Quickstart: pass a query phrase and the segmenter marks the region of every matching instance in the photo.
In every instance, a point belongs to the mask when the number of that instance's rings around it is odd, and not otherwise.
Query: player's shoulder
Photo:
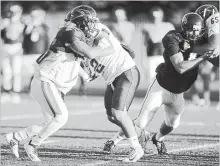
[[[79,38],[81,40],[85,40],[85,36],[83,32],[78,28],[76,26],[72,26],[68,25],[63,27],[62,27],[57,34],[58,37],[63,37],[67,39],[74,38]]]
[[[181,42],[182,40],[182,35],[179,31],[175,30],[172,30],[170,31],[164,36],[162,40],[164,44],[164,42],[174,41]]]
[[[209,25],[210,24],[219,23],[219,13],[216,13],[212,15],[206,20],[206,26],[208,24]]]

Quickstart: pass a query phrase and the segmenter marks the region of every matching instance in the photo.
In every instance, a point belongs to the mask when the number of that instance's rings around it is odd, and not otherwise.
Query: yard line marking
[[[84,164],[81,166],[92,166],[101,165],[105,165],[111,162],[112,161],[99,161],[97,162]]]
[[[170,151],[168,151],[168,153],[177,152],[187,151],[192,150],[203,149],[208,148],[215,147],[220,145],[220,143],[217,143],[213,144],[209,144],[199,145],[194,147],[182,148],[178,149],[174,149]]]
[[[182,121],[184,122],[180,122],[180,125],[195,126],[204,126],[205,125],[204,122],[197,121],[191,122],[186,122]]]
[[[38,114],[32,114],[20,115],[4,116],[1,118],[2,121],[13,120],[30,119],[36,119],[43,118],[43,117],[40,113]],[[89,114],[101,113],[101,112],[105,113],[105,111],[101,110],[89,110],[85,111],[81,111],[69,112],[69,115],[72,116],[88,115]]]
[[[208,144],[200,145],[192,147],[183,148],[175,149],[168,151],[168,153],[179,152],[193,150],[202,149],[209,148],[213,147],[220,146],[220,143],[215,143],[213,144]],[[122,147],[125,146],[129,146],[129,144],[125,143],[124,144],[120,144],[116,145],[120,147],[121,145]],[[156,154],[158,153],[154,153],[150,154],[146,154],[143,156],[151,156]]]
[[[41,144],[43,144],[56,143],[63,141],[61,140],[46,140]]]
[[[4,116],[0,119],[4,121],[9,120],[13,120],[28,119],[37,119],[43,117],[39,114],[28,114],[24,115],[19,115],[5,116]]]
[[[105,113],[105,111],[101,110],[89,110],[87,111],[81,111],[73,112],[69,112],[69,115],[84,115],[98,113],[102,112]]]

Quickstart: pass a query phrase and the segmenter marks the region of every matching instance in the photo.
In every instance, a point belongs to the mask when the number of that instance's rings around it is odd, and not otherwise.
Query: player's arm
[[[199,64],[205,60],[207,60],[208,57],[205,55],[204,55],[192,60],[184,60],[183,55],[181,52],[179,52],[175,54],[170,57],[170,59],[174,67],[177,71],[178,72],[181,74],[182,74],[194,68],[199,65]]]
[[[79,76],[83,78],[86,82],[88,82],[92,79],[90,77],[80,65],[79,72]]]
[[[206,43],[202,45],[196,45],[193,50],[193,52],[197,53],[198,54],[202,55],[210,51],[215,50],[217,51],[217,48],[219,51],[219,41],[220,35],[218,34],[215,34],[211,35],[208,39],[208,43]]]
[[[182,53],[180,48],[179,47],[179,43],[178,39],[173,36],[172,37],[172,33],[171,35],[167,36],[163,39],[163,44],[165,48],[168,52],[168,54],[170,58],[171,62],[178,73],[182,74],[187,71],[192,69],[197,66],[202,62],[207,59],[207,57],[206,55],[200,56],[200,57],[193,60],[184,60],[183,53]]]
[[[97,44],[94,46],[90,46],[83,41],[76,37],[73,39],[72,43],[66,43],[66,47],[67,46],[70,48],[75,52],[76,52],[82,56],[84,56],[90,59],[92,59],[96,57],[103,56],[107,56],[115,52],[115,50],[112,44],[109,39],[105,36],[103,35],[99,35],[98,38],[96,38],[94,42]]]

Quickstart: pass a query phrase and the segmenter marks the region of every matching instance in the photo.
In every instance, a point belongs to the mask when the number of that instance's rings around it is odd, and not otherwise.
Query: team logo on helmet
[[[206,5],[203,5],[197,8],[195,12],[201,16],[204,20],[208,19],[210,16],[216,13],[218,13],[218,9],[214,6],[209,4],[204,4]]]

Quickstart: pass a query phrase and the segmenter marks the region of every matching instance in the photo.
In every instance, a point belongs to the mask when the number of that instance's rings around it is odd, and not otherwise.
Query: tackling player
[[[140,76],[139,70],[138,70],[134,61],[129,54],[121,45],[109,29],[104,25],[99,22],[94,9],[88,6],[83,5],[75,8],[72,12],[72,16],[70,18],[71,22],[75,23],[84,33],[88,39],[87,44],[77,39],[73,44],[68,44],[69,47],[81,55],[87,57],[93,74],[92,76],[96,77],[101,74],[107,83],[108,84],[106,89],[104,98],[106,111],[109,121],[119,126],[123,131],[126,137],[129,140],[131,148],[131,153],[122,161],[127,162],[135,162],[141,158],[144,153],[142,148],[138,141],[137,135],[132,121],[128,115],[127,112],[133,100],[135,92],[139,84]]]
[[[219,37],[220,39],[219,32],[219,13],[216,7],[212,5],[208,4],[204,5],[203,5],[197,8],[195,12],[200,15],[203,18],[205,27],[204,41],[206,43],[199,46],[194,47],[193,52],[197,53],[201,55],[206,54],[204,53],[211,54],[213,55],[208,59],[209,63],[210,61],[214,66],[219,67]]]
[[[196,57],[196,53],[192,53],[193,46],[202,35],[203,21],[202,17],[195,13],[189,13],[184,15],[181,22],[182,28],[181,33],[175,30],[168,32],[165,36],[162,41],[165,49],[163,54],[165,62],[159,65],[156,70],[157,75],[148,88],[148,90],[138,117],[134,121],[137,134],[139,137],[139,141],[144,149],[146,143],[150,138],[150,134],[144,131],[144,128],[150,123],[154,116],[157,110],[163,105],[165,106],[165,119],[161,126],[159,131],[155,134],[153,136],[151,140],[156,147],[159,154],[166,154],[167,150],[163,140],[166,135],[170,133],[173,129],[177,128],[180,122],[180,117],[184,110],[184,102],[183,93],[187,91],[195,81],[197,78],[199,64],[208,59],[210,57],[205,54],[199,57]],[[109,150],[117,144],[123,137],[121,130],[117,137],[113,138],[114,146],[110,146]],[[186,39],[189,42],[185,42]]]
[[[39,147],[45,139],[46,139],[58,130],[67,122],[68,116],[68,111],[64,101],[64,95],[71,90],[74,85],[76,84],[78,76],[83,77],[86,81],[90,81],[90,77],[80,66],[78,55],[72,51],[72,50],[65,46],[66,43],[73,43],[79,36],[82,38],[78,39],[85,41],[85,37],[82,31],[76,27],[76,25],[68,21],[68,17],[63,28],[61,28],[52,42],[48,51],[40,56],[37,60],[38,67],[35,75],[32,81],[31,86],[31,93],[33,97],[37,100],[41,107],[45,122],[42,126],[38,125],[33,125],[26,128],[20,131],[9,133],[5,135],[6,140],[10,146],[11,150],[16,157],[19,158],[18,147],[19,142],[26,139],[31,139],[28,143],[23,146],[29,158],[33,161],[40,161],[40,160],[36,151],[36,147]]]

